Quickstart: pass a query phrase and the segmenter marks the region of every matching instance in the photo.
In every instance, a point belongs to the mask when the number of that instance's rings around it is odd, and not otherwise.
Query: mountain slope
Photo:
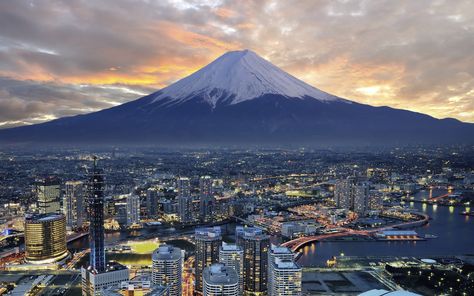
[[[220,144],[265,144],[280,145],[284,144],[331,145],[396,145],[421,144],[472,143],[474,138],[474,124],[463,123],[453,119],[439,120],[423,114],[386,107],[374,107],[349,101],[336,97],[310,86],[279,69],[250,51],[239,51],[227,53],[195,73],[157,92],[134,101],[108,109],[88,114],[54,120],[50,122],[0,131],[0,141],[6,142],[81,143],[189,144],[209,145]]]

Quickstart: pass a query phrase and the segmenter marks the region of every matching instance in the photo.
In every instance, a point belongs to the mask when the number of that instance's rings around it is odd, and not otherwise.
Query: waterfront
[[[306,267],[313,266],[325,266],[326,260],[333,256],[339,256],[343,254],[347,256],[411,256],[426,257],[440,255],[453,255],[474,254],[474,237],[472,236],[473,218],[459,214],[467,208],[465,207],[441,206],[411,202],[407,202],[405,205],[420,212],[428,215],[432,218],[427,225],[414,229],[420,234],[433,234],[439,238],[422,241],[393,241],[389,242],[373,241],[356,241],[352,242],[324,241],[313,243],[306,246],[302,249],[302,255],[298,261],[301,265]],[[417,201],[429,196],[429,191],[420,191],[414,196]],[[432,193],[433,197],[447,193],[442,189],[434,189]]]

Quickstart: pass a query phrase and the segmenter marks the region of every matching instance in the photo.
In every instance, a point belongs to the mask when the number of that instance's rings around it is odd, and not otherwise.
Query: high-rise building
[[[104,174],[102,170],[97,167],[97,160],[94,156],[94,164],[90,179],[88,186],[88,204],[90,220],[89,231],[90,257],[90,263],[89,267],[81,269],[82,283],[82,296],[91,296],[100,295],[102,291],[114,287],[119,287],[122,282],[129,280],[129,270],[124,266],[115,262],[110,262],[106,265],[104,239]]]
[[[243,251],[240,246],[233,244],[229,244],[223,243],[219,250],[219,262],[225,264],[226,267],[232,268],[236,271],[239,281],[239,295],[243,295]]]
[[[354,203],[354,212],[358,213],[358,214],[362,215],[367,213],[369,209],[369,186],[368,184],[363,182],[364,183],[359,183],[355,185],[353,185]]]
[[[178,196],[178,213],[180,222],[185,223],[190,223],[194,221],[193,197],[189,196]]]
[[[129,226],[140,222],[140,197],[137,195],[133,194],[129,194],[126,199],[127,206],[127,211],[126,218],[128,227]]]
[[[38,180],[35,185],[35,190],[37,198],[38,210],[40,214],[56,213],[60,213],[60,182],[58,178],[54,177],[49,177],[44,179]]]
[[[163,195],[163,193],[159,191],[154,188],[151,188],[147,190],[146,202],[146,206],[147,214],[148,218],[155,218],[158,216],[159,210],[159,200]]]
[[[353,210],[354,205],[354,201],[353,186],[355,182],[355,180],[352,176],[347,178],[343,180],[339,180],[335,185],[334,194],[335,201],[337,207],[346,209],[351,210]]]
[[[294,261],[295,255],[289,248],[272,245],[268,254],[269,269],[268,272],[268,296],[290,296],[301,295],[302,269]]]
[[[244,295],[261,295],[267,291],[268,269],[268,253],[270,245],[270,239],[269,235],[264,234],[261,229],[253,227],[243,228],[243,231],[239,230],[240,233],[236,233],[238,238],[238,243],[243,249],[244,254],[243,256],[244,260],[243,269],[243,281]]]
[[[169,290],[170,295],[181,295],[182,283],[182,276],[184,255],[184,251],[176,247],[170,245],[162,244],[152,253],[152,284],[158,285],[167,286]]]
[[[46,264],[60,261],[68,256],[68,253],[66,241],[66,223],[65,216],[61,214],[28,214],[25,218],[25,258],[29,263],[36,264]]]
[[[195,244],[196,248],[195,263],[195,294],[202,295],[203,291],[203,287],[202,276],[204,268],[214,263],[218,263],[219,259],[219,249],[222,243],[221,230],[219,227],[212,227],[207,228],[199,228],[195,230]]]
[[[80,181],[67,181],[65,184],[65,194],[63,198],[63,212],[66,217],[66,225],[68,229],[74,229],[82,227],[85,221],[86,215],[84,192],[84,183]]]
[[[178,196],[191,196],[191,190],[190,179],[186,177],[181,177],[177,179],[177,182]]]
[[[216,263],[209,266],[204,269],[203,274],[203,296],[236,296],[240,295],[238,287],[238,277],[236,272],[233,268],[229,267],[224,264],[220,263]]]
[[[206,222],[210,222],[213,220],[213,216],[215,201],[213,194],[212,184],[213,180],[210,176],[202,176],[199,181],[200,189],[200,217],[201,221]]]
[[[194,214],[193,207],[193,199],[191,195],[190,182],[189,178],[184,177],[180,177],[177,181],[178,195],[177,194],[178,204],[178,214],[179,218],[182,223],[189,223],[193,221]]]
[[[105,183],[103,170],[97,167],[97,161],[94,157],[94,166],[88,186],[88,199],[90,219],[89,231],[90,253],[90,265],[91,269],[99,273],[105,271],[106,263],[105,257],[104,236],[104,183]]]

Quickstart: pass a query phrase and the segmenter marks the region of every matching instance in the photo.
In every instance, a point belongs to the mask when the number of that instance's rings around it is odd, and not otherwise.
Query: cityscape
[[[355,0],[0,0],[0,296],[474,296],[474,0],[429,0],[423,1]]]
[[[0,155],[1,181],[1,292],[10,295],[378,295],[402,290],[407,295],[470,295],[474,288],[473,273],[472,233],[474,192],[473,147],[452,147],[440,148],[398,148],[360,152],[340,150],[292,149],[159,150],[155,148],[47,149],[42,151],[27,149],[3,150]]]

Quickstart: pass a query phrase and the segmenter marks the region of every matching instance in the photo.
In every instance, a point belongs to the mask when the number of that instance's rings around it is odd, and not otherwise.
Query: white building
[[[126,201],[127,212],[126,216],[127,222],[127,226],[140,222],[140,197],[137,195],[131,194],[127,196]]]
[[[68,229],[73,229],[82,227],[85,219],[85,196],[84,183],[80,181],[67,181],[65,184],[65,194],[63,198],[63,212],[66,218],[66,225]]]
[[[294,262],[294,253],[289,248],[272,245],[268,254],[269,260],[268,285],[268,296],[290,296],[301,295],[302,281],[302,269]]]
[[[154,251],[152,255],[152,284],[158,285],[167,286],[169,290],[170,295],[181,295],[182,275],[184,255],[184,251],[176,247],[170,245],[162,244],[159,248]]]
[[[203,296],[236,296],[240,295],[239,292],[239,284],[238,277],[236,272],[233,268],[227,267],[221,263],[217,263],[212,265],[205,268],[203,272]]]
[[[224,264],[226,267],[233,268],[236,272],[238,277],[239,283],[239,295],[243,295],[243,249],[239,246],[234,244],[230,244],[222,243],[219,252],[219,262]]]
[[[110,262],[107,266],[105,272],[98,273],[94,270],[89,267],[87,269],[83,267],[81,270],[82,280],[82,296],[93,296],[100,295],[101,291],[110,289],[115,288],[120,288],[122,282],[129,280],[129,272],[128,268],[120,264],[114,262]]]

